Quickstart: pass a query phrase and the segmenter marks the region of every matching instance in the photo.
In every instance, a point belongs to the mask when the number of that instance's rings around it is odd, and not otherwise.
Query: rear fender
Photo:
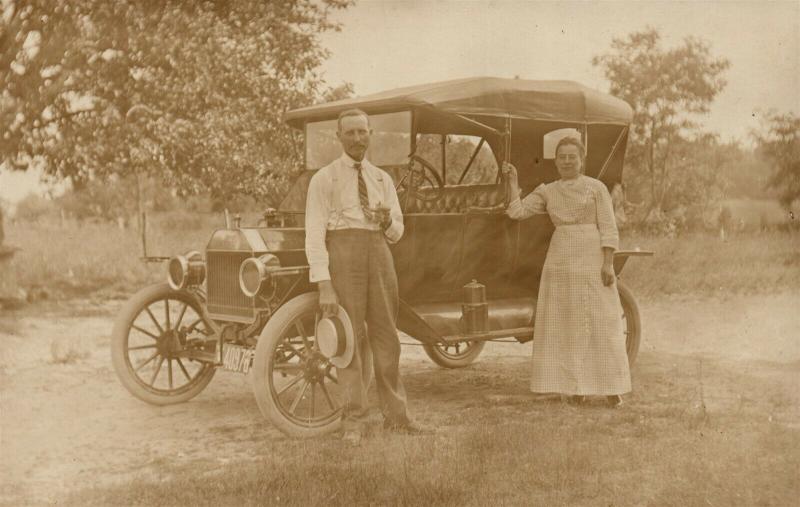
[[[616,275],[620,275],[627,261],[631,257],[635,257],[654,256],[654,251],[636,250],[619,250],[614,253],[613,264]]]

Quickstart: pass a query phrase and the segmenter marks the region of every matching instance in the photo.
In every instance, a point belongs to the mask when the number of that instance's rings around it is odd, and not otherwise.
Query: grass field
[[[77,223],[73,221],[60,222],[55,220],[42,223],[20,223],[6,226],[6,243],[21,248],[9,264],[0,267],[3,271],[0,291],[12,293],[19,288],[34,294],[48,294],[53,298],[82,296],[125,297],[144,285],[165,279],[165,265],[161,263],[145,263],[141,259],[143,253],[140,236],[132,229],[121,229],[109,223]],[[171,256],[193,249],[203,250],[213,230],[221,225],[219,217],[180,215],[164,215],[151,220],[147,237],[149,255]]]
[[[642,423],[634,413],[610,427],[598,424],[598,416],[578,417],[552,417],[545,423],[497,421],[492,426],[479,425],[470,431],[461,431],[446,440],[423,439],[400,442],[383,439],[371,440],[368,450],[352,454],[342,453],[339,445],[295,443],[288,449],[294,456],[279,456],[229,467],[223,472],[198,478],[190,470],[174,471],[178,477],[157,482],[143,481],[107,489],[82,491],[67,499],[70,505],[177,505],[215,505],[401,505],[405,506],[518,505],[648,505],[671,506],[710,505],[780,505],[796,491],[797,460],[786,462],[784,455],[755,457],[751,453],[799,445],[796,432],[768,429],[761,438],[733,446],[721,430],[708,426],[707,432],[669,429],[670,436],[653,442],[646,435],[671,422],[668,417]],[[735,485],[744,483],[749,484],[745,490]],[[758,468],[752,465],[753,458],[761,464]]]
[[[645,353],[636,368],[636,390],[621,411],[596,406],[577,408],[558,402],[535,403],[525,394],[526,362],[489,362],[458,372],[435,370],[407,377],[411,399],[427,398],[426,420],[435,422],[438,432],[434,436],[406,437],[376,433],[359,449],[348,449],[334,437],[304,441],[282,439],[254,440],[256,458],[240,459],[225,453],[226,465],[212,459],[177,465],[167,458],[155,471],[117,485],[82,488],[63,499],[67,505],[400,505],[404,506],[573,505],[733,506],[768,505],[782,506],[798,492],[800,432],[795,418],[797,398],[789,386],[776,381],[797,365],[782,365],[768,375],[737,371],[729,363],[694,359],[683,356]],[[451,406],[446,399],[470,395],[473,401]],[[240,427],[229,436],[251,438],[250,431]]]
[[[796,221],[800,221],[800,202],[795,202],[791,210],[792,216],[778,205],[775,201],[769,200],[735,199],[724,200],[722,205],[728,207],[735,222],[741,221],[745,228],[752,228],[769,227],[787,223],[792,220]]]
[[[626,266],[622,275],[640,297],[687,294],[722,295],[732,292],[764,292],[800,286],[800,233],[772,231],[768,232],[748,232],[730,236],[724,241],[714,235],[694,234],[672,239],[622,233],[622,248],[638,248],[655,251],[655,257],[632,259]],[[10,264],[1,267],[0,294],[12,294],[20,287],[37,299],[41,295],[57,298],[78,296],[125,297],[142,286],[165,279],[165,265],[161,263],[143,263],[140,258],[142,254],[141,240],[132,229],[123,230],[108,224],[78,224],[69,223],[21,224],[7,226],[7,243],[21,247]],[[213,230],[221,225],[219,216],[186,216],[162,215],[151,221],[148,236],[148,254],[170,256],[193,249],[203,250]]]
[[[723,241],[718,237],[704,234],[683,236],[675,239],[643,236],[621,236],[622,248],[637,248],[655,251],[654,257],[631,258],[624,268],[620,276],[632,286],[639,297],[652,298],[667,295],[723,296],[733,293],[766,293],[800,287],[800,232],[760,232],[736,234]]]

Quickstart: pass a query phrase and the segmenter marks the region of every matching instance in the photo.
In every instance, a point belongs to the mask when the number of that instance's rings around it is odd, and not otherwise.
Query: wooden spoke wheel
[[[628,357],[629,365],[633,365],[637,357],[640,344],[642,329],[639,309],[631,291],[619,280],[617,280],[617,285],[623,312],[622,316],[623,324],[623,329],[626,339],[626,350]]]
[[[438,343],[434,345],[424,344],[423,347],[429,358],[439,365],[445,368],[461,368],[472,364],[477,358],[485,346],[485,342],[481,341],[459,341],[461,342],[442,343]]]
[[[210,329],[202,317],[201,301],[192,292],[172,290],[166,283],[145,287],[125,303],[115,322],[111,339],[112,364],[123,386],[136,397],[151,404],[163,405],[185,402],[198,394],[210,383],[216,368],[211,364],[186,357],[188,351],[201,350],[205,344],[204,338],[210,334]]]
[[[321,317],[318,292],[299,295],[279,308],[266,324],[260,335],[255,353],[252,378],[254,393],[260,410],[276,427],[289,436],[303,438],[313,437],[337,430],[340,426],[341,409],[344,402],[343,393],[338,383],[336,368],[320,353],[314,336],[317,322]]]

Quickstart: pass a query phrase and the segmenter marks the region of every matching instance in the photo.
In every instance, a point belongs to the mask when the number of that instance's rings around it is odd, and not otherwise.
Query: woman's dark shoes
[[[561,395],[557,393],[534,393],[530,396],[534,402],[557,402],[561,401]]]
[[[609,407],[613,408],[617,408],[622,407],[624,403],[622,397],[619,395],[609,395],[611,396],[607,396],[607,403]]]
[[[567,402],[572,405],[583,405],[586,401],[586,397],[582,395],[572,395],[567,398]]]

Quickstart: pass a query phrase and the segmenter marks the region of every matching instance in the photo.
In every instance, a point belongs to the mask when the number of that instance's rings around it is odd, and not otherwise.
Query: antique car
[[[315,340],[316,323],[321,318],[315,286],[309,282],[303,230],[306,192],[312,174],[342,153],[335,134],[338,113],[356,107],[368,112],[373,133],[367,157],[393,177],[404,214],[405,234],[392,248],[401,298],[398,329],[423,344],[425,352],[437,364],[447,368],[465,367],[475,361],[487,341],[514,338],[520,342],[532,340],[539,280],[553,226],[546,214],[518,222],[504,214],[509,201],[501,165],[505,160],[517,166],[523,193],[558,177],[554,162],[554,145],[565,135],[579,136],[587,147],[585,172],[612,188],[620,183],[632,109],[625,102],[573,82],[485,78],[471,78],[410,87],[293,110],[285,114],[287,123],[305,133],[305,169],[278,208],[267,210],[260,223],[245,227],[236,220],[212,234],[204,252],[194,251],[169,259],[167,282],[142,289],[121,310],[112,333],[112,362],[123,385],[136,397],[156,405],[184,402],[202,392],[219,368],[249,374],[259,409],[278,429],[291,436],[310,437],[337,429],[342,401],[335,367],[321,354]],[[629,362],[635,361],[641,337],[640,315],[630,289],[618,282]],[[649,252],[617,251],[613,262],[618,277],[628,257]]]

